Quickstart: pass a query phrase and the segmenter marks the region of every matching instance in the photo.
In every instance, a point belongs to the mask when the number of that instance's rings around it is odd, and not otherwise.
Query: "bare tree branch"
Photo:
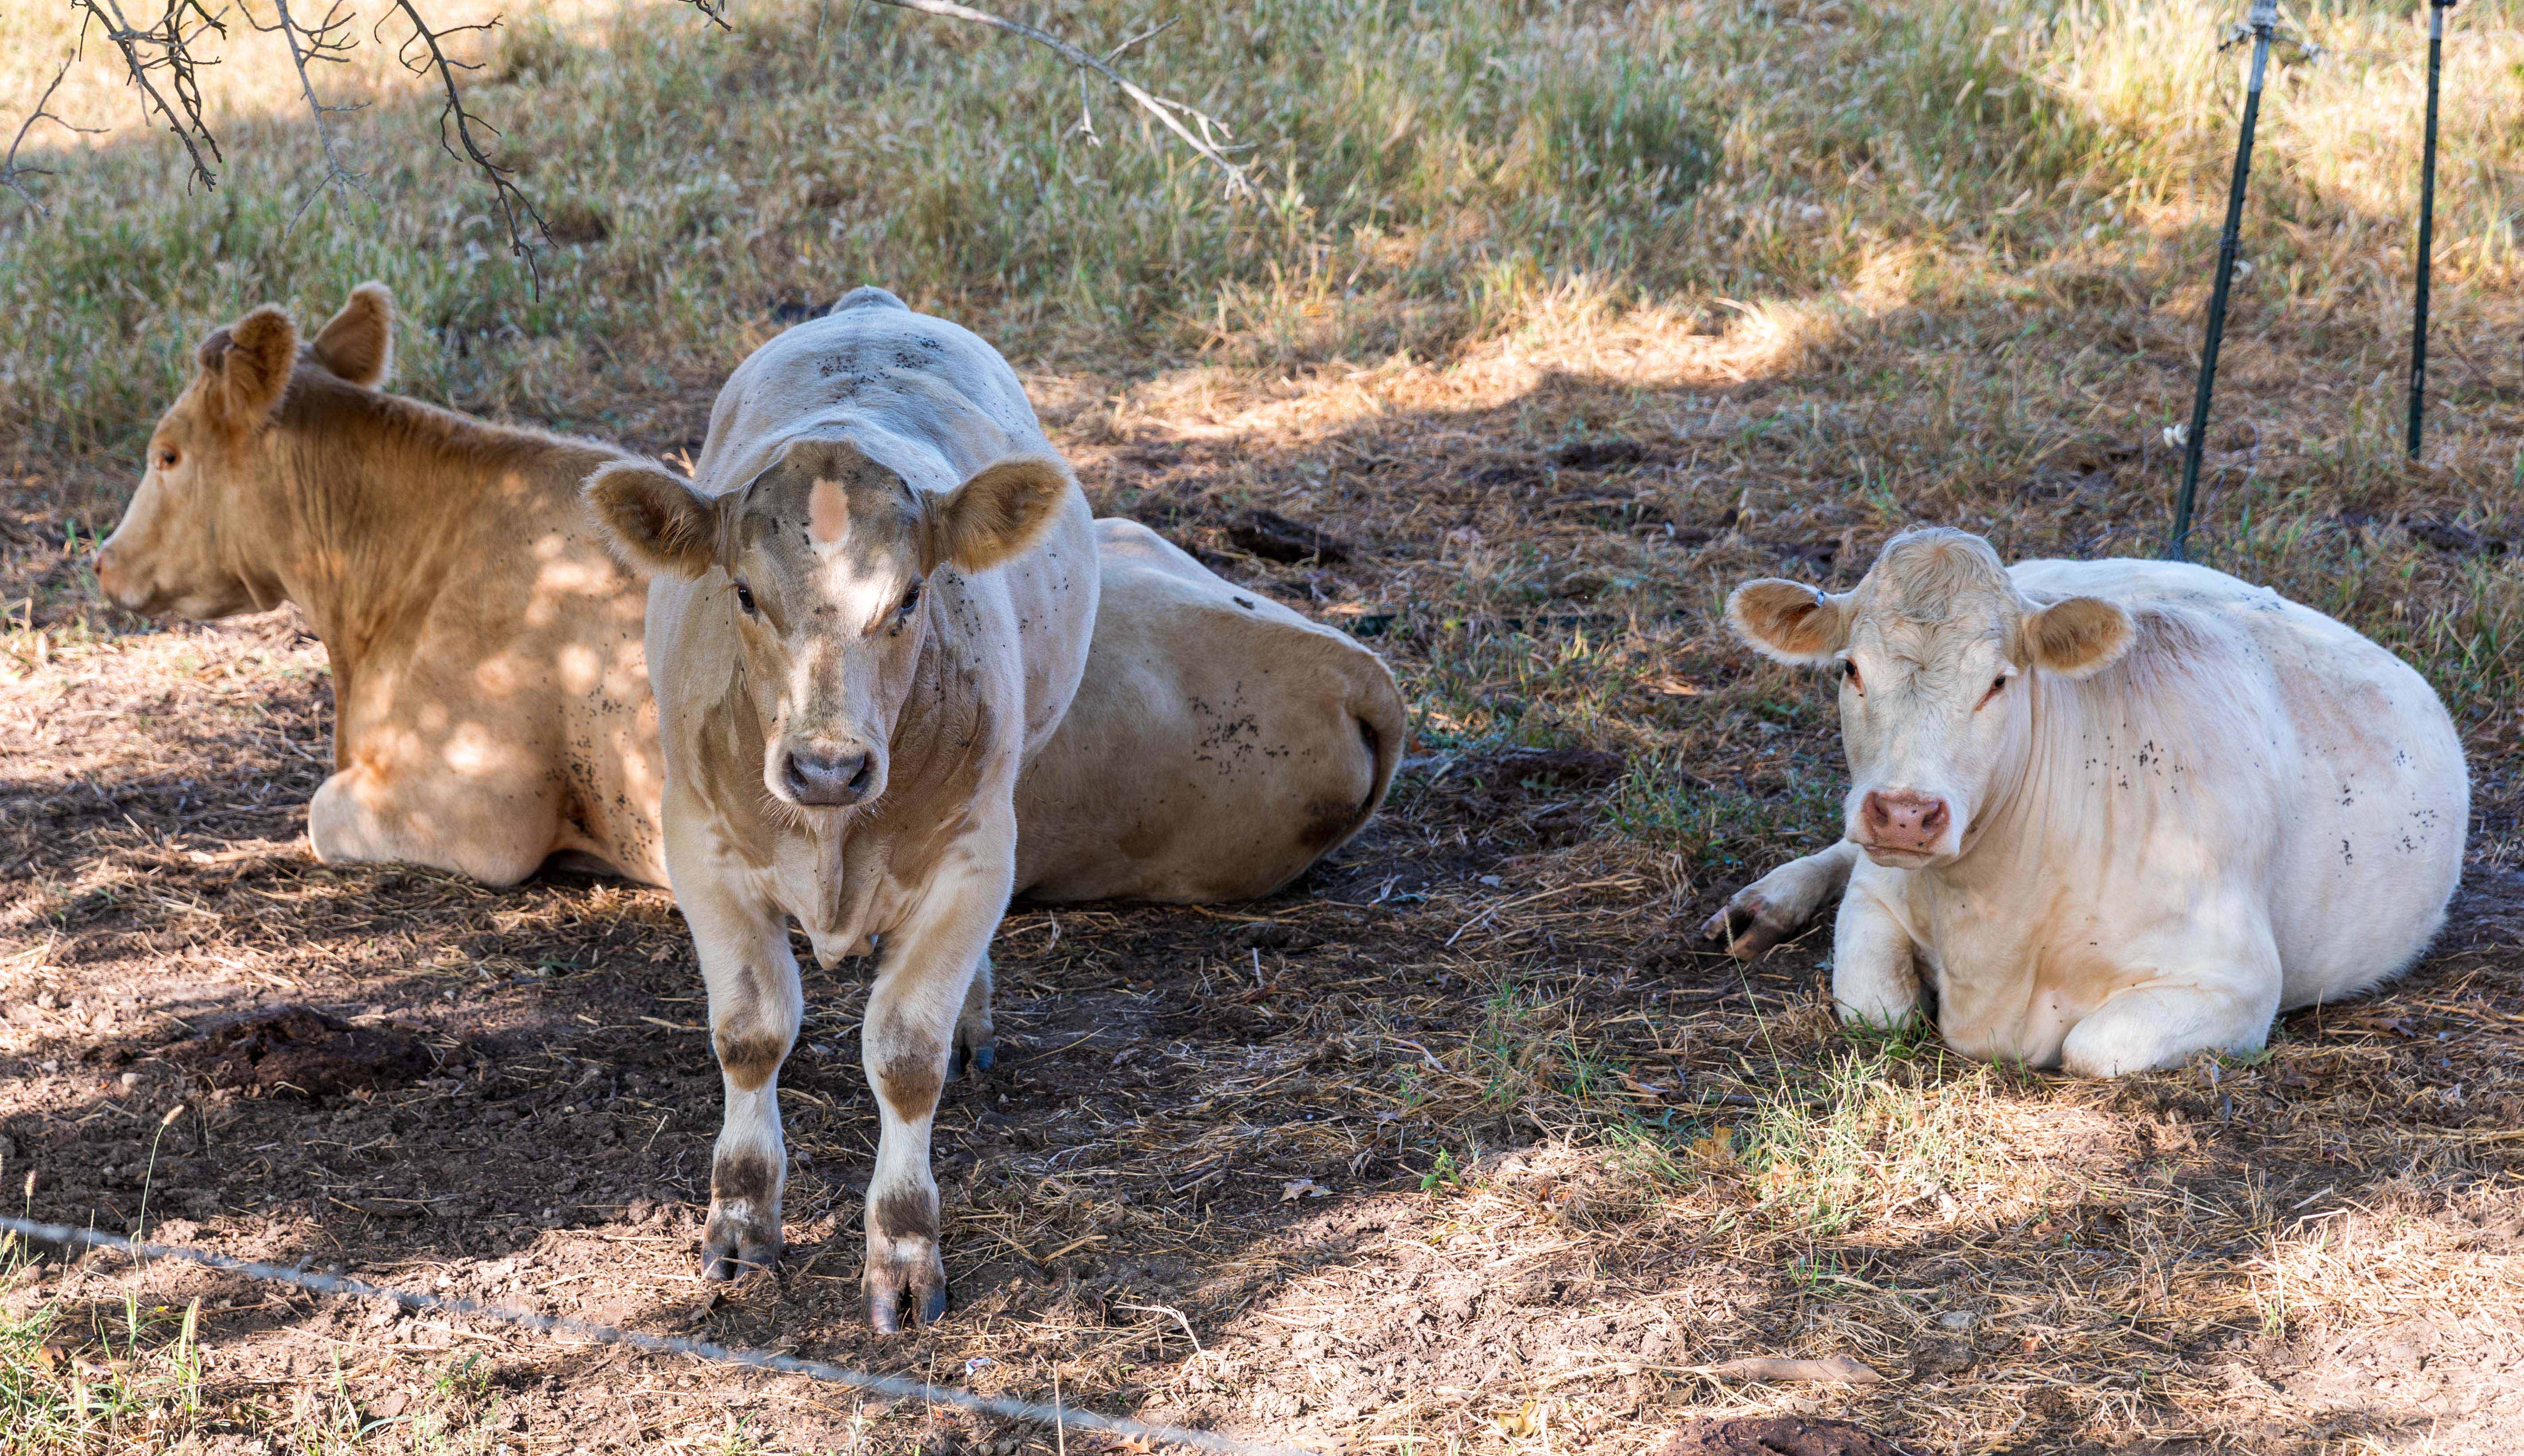
[[[326,164],[326,174],[299,209],[298,217],[337,183],[364,192],[363,174],[343,163],[330,118],[363,110],[366,103],[327,104],[319,99],[312,80],[311,64],[329,62],[342,65],[357,42],[346,32],[356,16],[346,8],[348,0],[331,0],[323,18],[313,25],[304,25],[292,16],[286,0],[272,0],[276,19],[268,26],[255,20],[250,9],[245,11],[248,24],[267,33],[277,31],[285,38]]]
[[[65,57],[62,65],[16,134],[4,159],[0,159],[0,184],[17,193],[24,202],[39,215],[47,215],[49,211],[28,186],[26,179],[34,176],[54,174],[53,170],[24,165],[18,160],[24,141],[36,123],[48,120],[68,130],[76,132],[90,129],[75,126],[49,111],[49,103],[77,57],[74,53]]]
[[[726,0],[684,0],[712,24],[723,29],[731,29],[724,17],[724,12]]]
[[[217,186],[217,177],[203,154],[206,148],[212,161],[225,161],[204,118],[198,73],[202,64],[191,49],[205,29],[225,35],[225,26],[197,0],[169,0],[164,18],[151,29],[137,29],[123,17],[117,0],[72,0],[73,8],[90,17],[81,29],[82,39],[91,22],[120,52],[127,75],[142,92],[144,114],[154,111],[184,145],[194,175],[208,190]],[[152,78],[152,73],[164,72],[167,83],[164,93]],[[189,30],[185,27],[188,17],[195,20]]]
[[[434,75],[444,91],[445,103],[440,117],[441,144],[454,158],[470,163],[492,186],[494,201],[508,232],[511,254],[524,262],[534,284],[539,290],[540,278],[536,244],[527,239],[527,222],[538,237],[547,236],[545,220],[524,192],[513,181],[513,170],[502,166],[490,157],[476,137],[476,128],[496,136],[499,130],[465,107],[457,73],[478,68],[449,58],[443,43],[447,37],[470,31],[488,31],[499,24],[498,20],[435,31],[421,17],[413,0],[392,0],[392,9],[401,13],[414,28],[398,52],[398,60],[415,74]]]
[[[1225,156],[1222,145],[1233,133],[1217,120],[1182,102],[1153,96],[1127,78],[1108,62],[1040,28],[946,0],[872,0],[877,3],[932,16],[977,24],[1031,40],[1049,48],[1079,70],[1096,72],[1172,131],[1195,153],[1218,168],[1226,177],[1226,192],[1229,197],[1258,197],[1259,191],[1243,168]],[[1116,49],[1115,56],[1146,36],[1141,36]],[[1092,137],[1092,121],[1085,129]]]

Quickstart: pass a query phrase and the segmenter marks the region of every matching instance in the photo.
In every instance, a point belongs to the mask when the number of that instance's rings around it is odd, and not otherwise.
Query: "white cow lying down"
[[[1748,957],[1799,927],[1838,894],[1831,986],[1843,1019],[1890,1025],[1920,1007],[1925,983],[1945,1041],[1962,1053],[2105,1076],[2178,1064],[2200,1050],[2257,1050],[2276,1012],[2355,995],[2406,969],[2436,934],[2460,874],[2468,811],[2467,765],[2450,714],[2419,673],[2356,632],[2306,607],[2206,567],[2150,560],[2030,561],[2006,569],[1982,539],[1941,528],[1897,536],[1854,591],[1835,596],[1786,580],[1753,580],[1729,598],[1728,622],[1754,648],[1781,661],[1834,670],[1851,781],[1841,843],[1779,868],[1741,892],[1703,928]]]

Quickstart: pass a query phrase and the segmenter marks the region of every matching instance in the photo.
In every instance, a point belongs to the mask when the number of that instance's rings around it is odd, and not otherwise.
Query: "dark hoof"
[[[710,1282],[734,1281],[752,1273],[775,1271],[785,1249],[779,1235],[713,1219],[711,1227],[705,1232],[701,1258],[702,1277]]]
[[[952,1048],[947,1081],[962,1079],[968,1070],[987,1073],[995,1064],[995,1043],[987,1040],[971,1045],[959,1035]]]
[[[1742,906],[1729,904],[1711,916],[1700,929],[1704,938],[1723,943],[1729,954],[1740,960],[1752,960],[1776,945],[1783,937],[1782,931],[1765,921],[1761,913],[1767,906],[1763,900],[1755,899]]]
[[[911,1310],[916,1325],[934,1325],[946,1315],[949,1304],[948,1291],[941,1270],[932,1266],[909,1270],[870,1268],[864,1280],[870,1325],[876,1333],[885,1335],[901,1334],[903,1311]]]

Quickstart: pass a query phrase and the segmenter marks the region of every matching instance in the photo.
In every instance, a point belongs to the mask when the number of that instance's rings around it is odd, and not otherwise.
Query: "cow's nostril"
[[[868,754],[859,754],[857,761],[857,767],[846,786],[854,796],[864,794],[870,777],[872,762]]]

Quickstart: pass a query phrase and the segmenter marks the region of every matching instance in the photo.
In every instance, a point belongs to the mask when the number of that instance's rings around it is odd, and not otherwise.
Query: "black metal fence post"
[[[2185,448],[2184,468],[2165,555],[2169,560],[2187,560],[2187,539],[2193,512],[2231,282],[2240,244],[2240,228],[2257,120],[2263,89],[2269,49],[2277,22],[2277,0],[2254,0],[2246,23],[2254,41],[2250,75],[2208,314],[2201,366]]]
[[[2427,82],[2419,221],[2416,250],[2413,327],[2408,385],[2406,456],[2417,461],[2421,447],[2427,344],[2442,47],[2446,13],[2456,0],[2430,0]]]

